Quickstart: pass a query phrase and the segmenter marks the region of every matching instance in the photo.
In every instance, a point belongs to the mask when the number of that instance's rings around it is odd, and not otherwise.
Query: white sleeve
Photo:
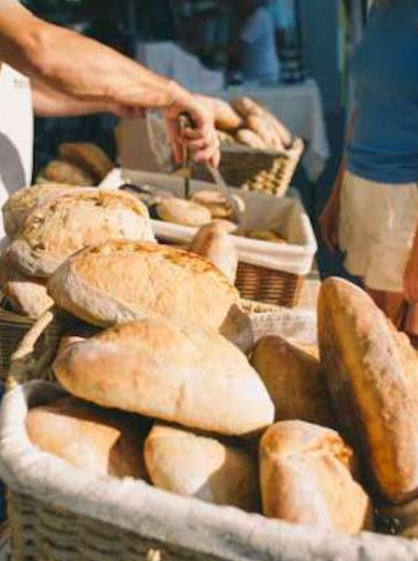
[[[249,17],[242,30],[240,34],[240,39],[246,43],[252,44],[262,37],[265,31],[265,14],[263,10],[257,10],[253,15]]]

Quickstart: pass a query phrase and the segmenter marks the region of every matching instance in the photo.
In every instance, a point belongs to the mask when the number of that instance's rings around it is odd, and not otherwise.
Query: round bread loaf
[[[50,295],[59,306],[81,319],[97,325],[108,326],[133,320],[156,316],[185,325],[189,324],[217,329],[222,325],[234,308],[240,305],[239,293],[214,265],[201,257],[173,247],[142,242],[110,241],[98,246],[88,248],[67,260],[51,278],[48,286]]]
[[[371,526],[371,505],[367,495],[362,488],[353,478],[351,471],[352,452],[335,431],[300,421],[282,421],[269,428],[263,436],[260,445],[260,471],[263,511],[266,516],[301,524],[308,524],[350,533],[355,533]]]
[[[19,190],[8,199],[2,208],[3,220],[6,233],[9,239],[14,239],[19,233],[26,219],[35,208],[51,198],[57,196],[70,190],[74,189],[74,186],[60,183],[45,183],[31,186]]]
[[[160,219],[182,225],[193,227],[199,227],[211,221],[212,216],[209,210],[205,207],[194,202],[178,198],[172,198],[161,201],[157,204],[156,209],[157,214]]]
[[[111,239],[154,240],[153,234],[147,208],[132,195],[119,191],[99,189],[76,189],[69,193],[65,193],[46,202],[34,210],[26,220],[19,236],[10,246],[10,257],[18,269],[25,274],[41,277],[48,277],[69,256],[89,244],[99,243]]]
[[[249,511],[257,511],[258,503],[258,487],[256,463],[246,452],[207,436],[200,436],[180,428],[163,425],[154,425],[145,443],[144,454],[147,471],[151,480],[155,486],[164,490],[188,497],[195,497],[214,504],[234,506]]]
[[[241,351],[215,331],[198,329],[194,326],[183,326],[158,319],[147,319],[108,329],[89,339],[66,346],[58,354],[53,366],[56,377],[69,392],[79,397],[106,407],[121,409],[199,429],[233,435],[245,434],[260,430],[271,424],[274,418],[274,409],[264,385]]]
[[[7,251],[0,257],[0,286],[7,299],[15,311],[28,317],[34,319],[38,319],[46,311],[53,306],[53,300],[47,295],[46,280],[27,277],[16,269],[10,259]]]
[[[113,162],[108,157],[104,151],[97,145],[90,143],[62,143],[58,150],[60,158],[77,166],[90,175],[94,177],[96,181],[100,181],[105,178],[108,173],[115,167]]]
[[[418,356],[406,336],[397,332],[389,321],[364,291],[343,279],[330,278],[323,283],[320,291],[318,311],[319,344],[329,389],[335,411],[348,439],[361,454],[364,463],[368,468],[368,475],[382,495],[391,502],[404,502],[418,494]]]
[[[252,364],[263,380],[275,405],[276,413],[276,420],[292,420],[297,419],[327,426],[334,426],[335,422],[327,390],[325,375],[320,367],[320,363],[317,359],[278,336],[267,336],[262,338],[257,343],[252,358]]]
[[[74,466],[101,476],[112,475],[120,478],[125,477],[143,478],[145,474],[142,449],[146,429],[139,418],[119,412],[105,410],[72,397],[64,397],[50,404],[31,409],[28,414],[26,424],[28,435],[34,445],[46,452],[56,455]]]
[[[200,205],[205,207],[210,211],[212,218],[229,219],[233,216],[233,208],[228,202],[223,194],[218,191],[202,190],[197,192],[192,196],[192,201]]]
[[[238,266],[238,253],[234,241],[224,229],[220,225],[209,223],[198,230],[190,245],[190,251],[196,254],[204,257],[213,263],[228,279],[234,285]]]
[[[65,161],[57,160],[53,160],[42,170],[41,177],[45,180],[57,183],[64,183],[79,186],[94,186],[96,182],[92,175],[75,165]]]

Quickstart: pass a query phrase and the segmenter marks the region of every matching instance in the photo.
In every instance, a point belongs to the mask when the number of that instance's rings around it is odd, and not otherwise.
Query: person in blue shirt
[[[345,253],[345,266],[349,273],[361,278],[365,287],[379,307],[400,327],[414,334],[418,334],[418,321],[405,325],[405,317],[412,318],[413,305],[418,303],[418,98],[418,0],[376,0],[372,7],[368,24],[362,41],[353,56],[351,70],[355,86],[355,106],[348,132],[345,155],[330,198],[320,218],[323,239],[328,248],[333,251],[338,247]]]

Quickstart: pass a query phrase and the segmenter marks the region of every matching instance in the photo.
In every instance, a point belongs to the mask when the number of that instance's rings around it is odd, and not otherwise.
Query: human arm
[[[134,61],[103,45],[69,30],[42,21],[13,0],[6,0],[5,4],[0,3],[0,51],[2,60],[24,74],[48,87],[79,102],[88,103],[110,111],[130,112],[148,108],[160,108],[164,113],[177,160],[181,159],[181,144],[191,137],[194,139],[195,160],[217,164],[219,156],[212,116],[206,108],[201,106],[192,94],[174,82],[155,74]],[[178,118],[181,113],[188,113],[196,127],[192,134],[182,135],[178,127]]]

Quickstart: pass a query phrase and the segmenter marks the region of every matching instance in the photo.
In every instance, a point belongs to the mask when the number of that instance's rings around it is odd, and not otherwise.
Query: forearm
[[[140,65],[111,49],[71,31],[47,23],[37,18],[21,6],[11,5],[0,10],[0,51],[3,60],[28,76],[40,80],[54,89],[70,94],[74,98],[96,103],[120,104],[124,106],[159,107],[169,107],[174,97],[174,90],[180,89],[170,81],[151,72]]]

